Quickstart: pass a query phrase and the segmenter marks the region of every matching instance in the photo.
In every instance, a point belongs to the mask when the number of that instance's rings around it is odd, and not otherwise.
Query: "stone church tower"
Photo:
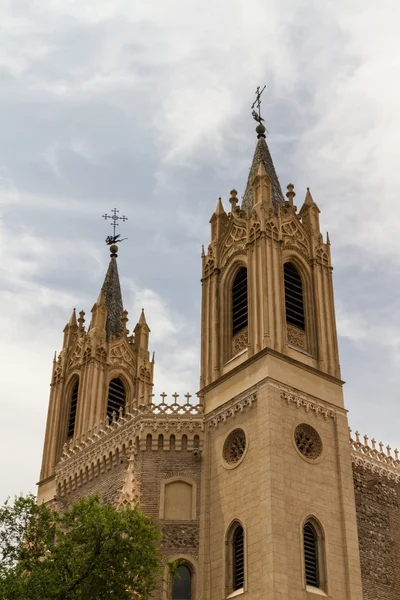
[[[128,330],[117,271],[117,246],[111,246],[111,261],[88,328],[82,311],[78,320],[74,311],[64,330],[63,349],[54,362],[38,501],[68,503],[80,496],[95,492],[118,506],[137,504],[163,526],[163,548],[170,559],[180,559],[179,577],[163,586],[155,600],[218,600],[241,597],[251,600],[303,600],[326,596],[335,600],[400,598],[387,592],[400,584],[392,573],[392,580],[372,581],[367,573],[388,559],[378,548],[372,562],[369,550],[371,526],[382,540],[379,520],[366,526],[365,494],[374,488],[376,510],[398,515],[393,498],[400,480],[399,460],[369,447],[367,439],[350,440],[340,376],[329,237],[324,242],[319,225],[319,209],[308,189],[299,212],[294,203],[295,191],[290,183],[284,198],[265,138],[265,128],[259,124],[257,145],[242,203],[232,189],[227,213],[220,198],[211,220],[211,242],[202,254],[201,386],[197,396],[162,395],[159,402],[152,395],[154,363],[149,354],[149,329],[143,312],[132,334]],[[390,511],[384,503],[391,497]]]

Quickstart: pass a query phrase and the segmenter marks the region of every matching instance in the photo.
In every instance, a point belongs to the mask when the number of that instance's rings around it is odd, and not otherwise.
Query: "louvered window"
[[[79,380],[77,380],[72,390],[70,408],[67,435],[68,438],[72,438],[74,434],[76,418],[77,406],[78,395],[79,385]]]
[[[306,523],[303,528],[304,550],[305,570],[306,584],[317,588],[320,586],[319,569],[318,544],[318,538],[316,530],[311,523]]]
[[[122,415],[125,407],[125,388],[123,383],[120,378],[115,378],[110,381],[109,386],[108,396],[107,411],[107,415],[111,421],[114,411],[116,414],[116,418],[118,418],[120,413],[120,408],[122,408]]]
[[[233,591],[240,589],[244,587],[244,534],[242,526],[238,525],[235,530],[233,537],[232,543],[233,549]]]
[[[303,289],[301,277],[296,267],[291,263],[289,262],[284,264],[284,279],[285,295],[286,317],[287,322],[303,330],[305,329],[304,307],[303,298]]]
[[[180,565],[176,570],[173,580],[172,585],[172,600],[191,600],[191,585],[192,587],[191,578],[191,572],[189,568],[185,565]]]
[[[243,329],[248,326],[248,310],[247,287],[247,269],[243,266],[237,273],[233,283],[232,292],[232,335],[234,335]]]

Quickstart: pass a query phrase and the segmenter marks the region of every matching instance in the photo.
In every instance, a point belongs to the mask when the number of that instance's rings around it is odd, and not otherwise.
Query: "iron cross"
[[[116,227],[119,226],[118,220],[125,221],[129,219],[125,215],[121,216],[118,216],[119,210],[115,208],[111,210],[111,215],[105,214],[101,216],[106,220],[111,218],[112,222],[111,225],[113,228],[113,236],[108,236],[106,239],[106,243],[109,245],[117,243],[123,241],[122,239],[118,239],[120,236],[120,234],[116,235]]]
[[[261,96],[265,89],[266,89],[266,85],[265,84],[263,88],[260,92],[260,86],[257,87],[256,94],[256,98],[251,107],[252,111],[252,115],[254,119],[260,123],[264,120],[261,116],[260,112],[261,100]],[[258,112],[253,108],[257,105]]]

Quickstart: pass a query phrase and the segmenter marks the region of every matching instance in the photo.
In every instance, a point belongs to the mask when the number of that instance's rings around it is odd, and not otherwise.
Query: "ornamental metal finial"
[[[252,111],[252,115],[255,120],[259,123],[260,123],[261,125],[264,120],[261,116],[260,110],[261,102],[261,96],[265,89],[266,89],[266,85],[265,84],[263,88],[260,92],[260,86],[257,87],[256,94],[256,98],[251,107]],[[254,110],[255,106],[257,106],[258,112]]]
[[[116,235],[116,227],[119,226],[118,220],[125,221],[129,219],[125,215],[121,216],[118,216],[119,210],[115,208],[111,210],[111,215],[105,214],[101,216],[105,219],[111,219],[112,221],[111,225],[113,228],[113,236],[107,236],[106,240],[106,244],[109,245],[116,244],[123,241],[128,238],[119,239],[120,234]]]

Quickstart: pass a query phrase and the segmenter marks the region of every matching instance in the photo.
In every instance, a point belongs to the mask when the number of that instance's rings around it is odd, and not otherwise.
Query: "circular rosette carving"
[[[226,466],[230,467],[234,467],[238,465],[243,459],[245,455],[247,448],[247,442],[245,433],[243,429],[237,428],[232,431],[227,437],[224,444],[223,449],[223,460]]]
[[[297,450],[302,456],[311,461],[317,460],[322,454],[323,447],[321,438],[316,430],[308,424],[302,423],[297,426],[295,430],[294,439]]]

